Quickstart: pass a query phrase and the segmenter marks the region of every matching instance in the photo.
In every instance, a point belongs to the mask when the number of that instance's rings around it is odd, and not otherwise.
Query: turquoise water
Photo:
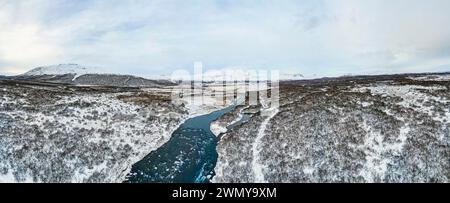
[[[224,114],[233,110],[236,106],[231,106],[226,108],[209,114],[196,117],[189,119],[178,128],[172,135],[171,139],[158,149],[152,152],[138,162],[133,165],[130,173],[129,173],[125,182],[132,183],[206,183],[210,181],[210,178],[214,176],[214,168],[216,164],[218,155],[216,149],[218,139],[210,130],[210,126],[211,122],[217,119]]]

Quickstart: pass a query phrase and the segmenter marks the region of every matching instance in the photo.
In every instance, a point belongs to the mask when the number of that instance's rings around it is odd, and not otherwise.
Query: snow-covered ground
[[[450,74],[441,74],[439,75],[430,75],[418,77],[411,77],[409,78],[413,80],[424,81],[450,81]]]
[[[156,149],[170,139],[172,132],[189,117],[189,112],[183,107],[174,105],[167,101],[164,96],[158,95],[151,92],[131,92],[113,93],[91,92],[66,92],[53,89],[49,90],[36,88],[7,86],[0,91],[0,166],[0,182],[122,182],[130,170],[132,164],[138,161],[150,152]]]
[[[234,125],[240,122],[243,117],[243,110],[245,110],[244,106],[240,105],[238,105],[234,110],[234,111],[227,113],[217,120],[212,122],[210,126],[211,131],[214,135],[219,136],[224,133],[228,131],[227,127]],[[236,116],[237,113],[237,118]]]
[[[185,97],[173,102],[171,96],[173,91],[172,87],[158,88],[147,88],[130,92],[115,92],[115,88],[97,90],[93,90],[89,87],[74,87],[69,91],[59,87],[8,85],[4,85],[0,90],[0,153],[0,182],[122,182],[134,163],[169,140],[173,131],[187,119],[219,110],[230,104],[216,105],[217,98],[207,96],[203,97],[195,96],[192,100]],[[212,91],[208,87],[203,91]]]
[[[438,96],[429,93],[437,91],[441,91],[444,92],[448,91],[447,87],[438,85],[434,86],[403,85],[376,85],[378,86],[356,88],[352,91],[362,92],[369,91],[373,94],[382,96],[383,97],[394,97],[401,98],[402,101],[396,103],[404,108],[413,109],[414,111],[429,115],[433,120],[440,121],[446,123],[450,122],[450,118],[448,117],[448,113],[450,113],[450,109],[444,109],[445,113],[444,114],[438,113],[436,114],[434,108],[443,105],[450,103],[450,99],[446,97]]]
[[[282,83],[280,87],[280,108],[270,109],[268,103],[261,98],[256,106],[242,104],[212,123],[211,130],[217,135],[222,134],[216,150],[219,155],[213,182],[448,182],[450,167],[450,84],[445,75],[430,78],[411,78],[396,76],[380,79],[338,79],[319,81]],[[0,88],[0,182],[122,182],[130,169],[131,165],[169,140],[173,131],[188,118],[209,113],[229,106],[235,100],[231,99],[224,103],[220,97],[211,96],[221,91],[229,92],[214,84],[204,84],[199,91],[171,102],[173,94],[177,89],[157,87],[153,88],[125,90],[118,88],[109,88],[16,85],[2,82]],[[241,119],[245,111],[247,120],[239,125],[233,125]],[[253,85],[251,91],[260,88]]]
[[[355,80],[351,78],[346,79],[317,81],[310,84],[306,82],[281,84],[280,94],[281,98],[279,112],[268,120],[267,114],[256,113],[245,123],[227,131],[219,142],[217,148],[219,154],[214,182],[449,182],[450,154],[450,83],[441,77],[436,80],[417,80],[400,76]]]
[[[223,133],[227,132],[227,130],[226,126],[223,126],[218,123],[214,122],[213,122],[210,127],[211,132],[215,135],[217,136]]]
[[[252,166],[254,178],[254,182],[258,183],[262,183],[266,182],[263,171],[266,167],[262,164],[260,162],[261,157],[260,156],[261,147],[262,147],[261,143],[261,139],[265,136],[265,132],[267,127],[267,125],[274,116],[278,113],[278,109],[272,108],[270,109],[262,109],[262,111],[269,112],[268,115],[261,124],[258,131],[257,135],[252,145]]]

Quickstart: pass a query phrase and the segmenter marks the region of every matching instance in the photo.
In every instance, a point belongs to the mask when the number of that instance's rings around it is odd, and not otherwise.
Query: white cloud
[[[415,72],[440,70],[448,64],[450,57],[450,1],[442,0],[391,0],[328,0],[320,1],[314,0],[296,1],[284,0],[262,1],[197,0],[185,1],[180,0],[148,1],[74,1],[66,0],[54,1],[46,0],[12,1],[0,0],[0,73],[15,72],[42,65],[69,62],[108,68],[112,72],[117,72],[146,75],[166,73],[178,68],[191,68],[193,61],[202,60],[206,67],[219,68],[231,66],[249,66],[253,68],[276,68],[309,74],[328,75],[372,73]]]

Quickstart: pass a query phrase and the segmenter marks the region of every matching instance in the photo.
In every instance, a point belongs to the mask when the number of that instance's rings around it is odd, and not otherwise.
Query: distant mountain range
[[[183,80],[187,81],[192,80],[201,80],[205,82],[210,82],[233,81],[262,81],[270,79],[271,75],[269,70],[266,77],[260,77],[262,76],[259,72],[255,72],[244,70],[236,69],[219,69],[217,70],[209,70],[204,72],[200,75],[183,75],[179,78],[173,78],[169,75],[152,76],[149,78],[154,79],[177,80]],[[278,79],[284,81],[302,80],[309,79],[302,74],[296,73],[279,72]]]
[[[43,66],[35,68],[23,74],[17,76],[13,76],[12,78],[22,80],[28,80],[48,82],[59,83],[64,83],[76,85],[93,85],[114,86],[137,87],[153,87],[163,85],[172,85],[176,84],[172,80],[171,75],[160,75],[147,78],[129,75],[123,75],[100,72],[98,68],[84,66],[76,64],[58,64],[60,65]],[[239,81],[239,78],[226,78],[227,69],[203,72],[201,79],[206,82],[237,80]],[[282,73],[279,74],[279,79],[285,81],[302,80],[307,79],[304,75],[297,73]],[[253,72],[243,71],[239,76],[244,80],[248,80]],[[194,80],[199,77],[188,77],[184,80]],[[258,80],[267,80],[265,79],[258,78]]]
[[[34,68],[26,73],[15,76],[0,76],[0,78],[6,79],[5,78],[17,80],[25,80],[37,82],[62,83],[66,84],[84,86],[108,86],[131,87],[156,87],[172,85],[176,85],[181,79],[174,80],[170,75],[165,75],[151,76],[146,78],[137,76],[116,74],[101,72],[99,68],[84,66],[76,64],[59,64],[57,65],[43,66]],[[187,75],[183,75],[184,80],[195,80],[196,78],[200,78],[205,82],[215,82],[236,80],[239,81],[248,81],[253,72],[244,70],[239,74],[234,72],[233,76],[239,75],[238,76],[243,79],[235,78],[227,78],[226,74],[229,71],[234,71],[236,70],[223,69],[206,71],[202,74],[202,77],[196,77]],[[293,81],[314,79],[314,77],[304,76],[303,74],[290,72],[279,72],[279,81]],[[250,81],[260,80],[259,81],[270,79],[271,78],[258,78]],[[268,77],[270,77],[270,71],[269,73]]]

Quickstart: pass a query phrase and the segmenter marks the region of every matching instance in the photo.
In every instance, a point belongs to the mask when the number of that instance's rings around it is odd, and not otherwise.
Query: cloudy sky
[[[275,69],[308,75],[329,76],[348,74],[366,74],[441,71],[450,71],[450,1],[444,0],[278,0],[269,1],[243,0],[154,0],[0,0],[0,74],[18,74],[37,66],[65,63],[72,63],[100,67],[109,72],[145,75],[168,74],[177,69],[192,69],[194,61],[202,61],[206,69],[241,67],[259,69]]]

